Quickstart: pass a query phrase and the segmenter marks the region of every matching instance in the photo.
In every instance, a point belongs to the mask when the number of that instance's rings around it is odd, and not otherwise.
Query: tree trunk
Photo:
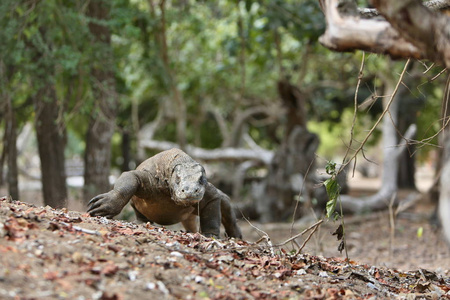
[[[84,189],[84,199],[88,201],[97,194],[107,192],[111,187],[109,182],[111,154],[111,139],[114,132],[114,122],[103,119],[97,118],[91,118],[86,139],[85,162],[85,169],[84,178],[85,182]]]
[[[256,209],[260,217],[261,222],[285,221],[293,215],[296,204],[295,196],[300,194],[305,199],[304,203],[308,205],[313,191],[315,153],[319,144],[319,140],[317,136],[311,133],[305,128],[300,126],[296,126],[287,140],[283,141],[283,143],[277,151],[269,167],[267,176],[262,183],[262,187],[256,188],[254,197],[258,200]],[[302,209],[295,212],[294,218],[300,217]]]
[[[130,170],[131,156],[130,149],[131,151],[131,140],[130,133],[126,130],[122,132],[122,138],[121,145],[122,159],[123,159],[121,167],[121,172],[125,172]]]
[[[415,155],[416,148],[415,144],[408,144],[405,149],[400,156],[398,162],[399,168],[398,166],[397,183],[399,189],[403,189],[416,190],[415,177],[416,168],[415,165]],[[412,124],[416,124],[417,120],[417,111],[420,107],[414,103],[416,99],[412,99],[406,94],[409,92],[406,88],[401,92],[399,92],[400,107],[402,107],[402,113],[398,115],[398,121],[397,127],[399,132],[405,132]]]
[[[64,153],[65,145],[65,127],[61,124],[57,124],[59,104],[57,102],[55,91],[52,86],[48,85],[37,92],[34,98],[36,118],[35,123],[41,167],[44,204],[56,208],[67,207],[67,194]]]
[[[413,145],[407,145],[405,151],[400,155],[399,160],[399,167],[397,179],[399,189],[403,189],[416,190],[415,179],[415,173],[416,169],[415,164],[415,157],[411,155],[416,151],[416,147]]]
[[[5,141],[0,159],[0,185],[2,184],[3,178],[3,167],[5,159],[7,159],[8,176],[7,178],[9,195],[14,199],[19,199],[18,177],[17,154],[17,127],[16,116],[8,89],[9,78],[14,71],[12,67],[7,67],[2,60],[0,63],[0,82],[1,80],[0,90],[2,93],[0,96],[4,101],[2,106],[0,106],[2,113],[0,113],[0,117],[4,116],[5,122],[5,128],[3,140]]]
[[[404,133],[413,124],[417,123],[418,112],[422,109],[426,101],[425,96],[419,95],[420,96],[414,95],[408,88],[401,88],[399,97],[401,112],[398,116],[398,131]],[[416,168],[416,152],[417,148],[415,144],[413,143],[407,145],[405,151],[399,156],[399,170],[397,180],[399,189],[403,189],[416,190],[415,178]],[[412,62],[408,71],[409,75],[404,81],[404,85],[409,86],[419,85],[420,79],[423,75],[421,70],[417,67],[422,67],[414,62]],[[412,137],[414,140],[415,136]]]
[[[8,175],[7,179],[8,183],[8,189],[10,196],[14,199],[19,199],[18,177],[17,154],[17,125],[15,113],[13,109],[11,100],[8,94],[6,101],[6,120],[5,124],[6,128],[5,132],[6,142],[6,153],[8,169]]]
[[[259,187],[254,188],[254,197],[258,200],[256,209],[260,216],[260,220],[263,222],[284,221],[292,215],[297,204],[294,198],[296,194],[300,194],[306,199],[305,203],[307,203],[313,190],[311,185],[313,185],[315,153],[319,145],[319,141],[316,135],[309,132],[306,127],[305,98],[297,87],[290,84],[287,80],[283,79],[278,82],[278,91],[283,104],[286,109],[287,120],[285,126],[285,134],[282,143],[273,158],[270,164],[267,176]],[[297,210],[294,218],[298,217],[301,211]]]
[[[158,50],[169,82],[168,81],[170,95],[172,99],[172,108],[176,115],[175,121],[176,123],[176,141],[181,149],[185,150],[187,145],[186,127],[187,125],[187,107],[182,93],[178,87],[176,72],[171,65],[169,50],[167,42],[166,23],[166,1],[162,0],[158,2],[159,10],[159,15],[156,11],[156,7],[153,0],[148,0],[151,17],[155,20],[159,20],[159,22],[156,26],[158,27],[156,31],[155,38],[156,43],[159,48]]]
[[[4,182],[4,166],[6,158],[7,148],[7,137],[6,139],[7,132],[6,134],[7,129],[5,125],[5,129],[3,139],[3,144],[2,151],[0,157],[0,186],[2,186]],[[2,113],[1,115],[0,113],[0,117],[3,117]]]
[[[439,145],[442,147],[437,147],[435,151],[437,155],[435,165],[434,182],[428,193],[430,198],[432,202],[436,204],[436,212],[434,217],[437,216],[438,206],[439,199],[441,186],[440,183],[442,174],[442,169],[445,163],[444,156],[444,145],[445,135],[441,134],[439,137]],[[447,132],[449,127],[447,123],[450,118],[450,74],[447,77],[441,108],[441,119],[442,125],[441,129],[443,132]]]
[[[448,106],[450,103],[450,74],[447,79],[446,86],[444,90],[444,93],[442,109],[443,124],[442,129],[444,130],[440,140],[443,146],[443,150],[440,156],[440,160],[442,168],[440,174],[440,190],[438,210],[440,219],[443,229],[445,235],[448,243],[450,243],[450,134],[448,131],[448,127],[447,123],[450,118],[450,109]]]
[[[444,137],[444,148],[443,165],[441,173],[440,182],[439,212],[439,215],[443,230],[447,240],[450,244],[450,134],[447,132],[445,132]]]
[[[85,170],[84,177],[85,183],[83,193],[85,201],[89,201],[94,196],[100,193],[104,193],[110,189],[109,179],[111,162],[111,141],[114,130],[118,104],[115,86],[115,80],[113,68],[114,63],[112,51],[110,44],[111,34],[108,27],[98,23],[90,22],[89,27],[90,31],[95,38],[93,43],[97,43],[104,52],[102,55],[102,60],[98,62],[98,66],[92,70],[92,77],[96,80],[92,88],[94,96],[96,100],[94,112],[91,116],[86,138],[85,161]],[[88,8],[88,16],[97,20],[103,20],[107,19],[109,11],[107,2],[96,0],[90,2]]]

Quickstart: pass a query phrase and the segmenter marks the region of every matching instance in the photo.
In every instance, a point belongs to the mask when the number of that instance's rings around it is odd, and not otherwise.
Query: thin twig
[[[395,219],[396,215],[393,208],[396,196],[396,194],[395,192],[392,196],[388,206],[389,210],[390,230],[390,239],[389,256],[391,260],[392,258],[393,252],[393,248],[395,236]]]
[[[299,255],[307,243],[311,238],[314,233],[316,232],[319,227],[320,224],[316,225],[318,226],[315,226],[311,232],[305,240],[302,245],[297,252],[296,255]]]
[[[301,197],[303,193],[307,179],[308,174],[309,176],[310,169],[313,164],[315,160],[315,156],[314,158],[310,163],[304,175],[303,181],[299,194],[299,198],[297,202],[296,200],[296,203],[293,214],[292,218],[292,222],[290,231],[290,235],[292,236],[293,228],[294,227],[296,211],[297,211]]]
[[[449,69],[446,68],[444,69],[437,74],[437,75],[430,79],[432,80],[429,81],[433,81],[435,80],[439,77],[445,72]]]
[[[322,222],[323,224],[323,219],[321,219],[309,227],[304,230],[300,233],[294,236],[279,244],[277,244],[273,247],[280,247],[292,241],[301,236],[310,230],[314,228],[319,226]]]
[[[76,231],[82,232],[88,234],[100,236],[102,235],[99,231],[95,230],[91,230],[89,229],[83,228],[79,226],[72,225],[68,223],[64,222],[58,222],[67,228],[71,228],[75,230]]]
[[[429,67],[425,65],[425,63],[422,64],[426,67],[426,69],[423,73],[424,75],[430,71],[435,65],[435,63],[432,63]]]
[[[344,164],[348,156],[353,142],[354,134],[354,129],[356,122],[357,113],[358,107],[357,97],[358,95],[359,89],[363,76],[363,72],[365,64],[365,52],[363,52],[363,55],[361,64],[358,77],[358,80],[355,92],[354,101],[354,112],[352,124],[350,132],[350,140],[346,152],[344,156],[343,162]],[[342,171],[344,167],[341,164],[341,166],[338,173]]]
[[[350,159],[346,162],[344,160],[341,166],[340,170],[341,170],[347,166],[361,151],[375,130],[381,122],[384,117],[389,110],[390,107],[401,84],[403,78],[406,72],[408,66],[410,62],[410,58],[406,63],[394,90],[384,110],[365,138],[361,143],[361,144]]]
[[[263,234],[263,236],[255,243],[259,243],[263,240],[267,240],[266,241],[270,248],[271,254],[273,257],[275,254],[275,253],[273,249],[274,246],[273,246],[269,235],[264,231],[260,229],[254,225],[243,215],[242,216],[247,223],[253,228],[259,232]]]

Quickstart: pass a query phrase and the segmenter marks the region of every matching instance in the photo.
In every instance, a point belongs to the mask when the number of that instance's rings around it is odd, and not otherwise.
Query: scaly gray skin
[[[186,230],[197,233],[196,216],[200,216],[200,228],[203,235],[219,238],[221,221],[223,224],[226,232],[229,237],[243,238],[241,232],[236,223],[236,218],[231,206],[229,197],[207,181],[204,168],[185,153],[178,149],[172,149],[160,153],[148,159],[138,166],[136,170],[122,173],[115,183],[113,190],[95,197],[89,202],[88,212],[92,216],[103,216],[111,218],[120,213],[124,207],[130,200],[138,220],[144,222],[153,222],[163,225],[169,225],[181,222]]]

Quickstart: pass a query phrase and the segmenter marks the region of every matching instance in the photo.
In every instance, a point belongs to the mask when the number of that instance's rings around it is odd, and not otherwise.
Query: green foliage
[[[343,145],[345,141],[349,141],[351,134],[354,110],[352,107],[347,107],[339,114],[340,122],[338,122],[328,119],[320,121],[312,120],[308,123],[308,129],[319,136],[321,140],[318,151],[318,155],[323,158],[336,160],[342,158],[345,153],[346,149]],[[370,128],[374,120],[372,116],[366,112],[358,112],[353,134],[354,140],[359,141],[363,140],[367,134],[367,128]],[[376,129],[372,137],[367,144],[368,147],[375,145],[379,140],[381,133],[380,129]]]
[[[337,174],[336,163],[329,161],[326,165],[326,174],[332,176],[323,183],[326,189],[328,196],[329,200],[327,201],[326,208],[326,214],[327,218],[331,219],[332,218],[336,219],[340,214],[336,214],[336,206],[339,198],[340,192],[340,186],[338,183],[336,178]]]
[[[331,161],[327,162],[325,169],[327,174],[332,176],[336,176],[337,175],[336,172],[337,172],[336,167],[336,163]]]
[[[161,31],[162,14],[157,10],[153,16],[147,1],[138,0],[132,1],[120,0],[104,1],[110,12],[107,20],[97,20],[87,17],[87,4],[83,1],[50,0],[46,1],[4,0],[0,2],[0,59],[10,71],[8,83],[0,83],[0,88],[13,93],[14,107],[20,107],[22,122],[31,121],[33,108],[29,99],[47,82],[53,85],[64,108],[63,120],[69,131],[69,153],[82,154],[83,144],[88,118],[97,113],[95,90],[97,83],[91,75],[94,69],[108,69],[115,73],[117,90],[120,95],[118,129],[134,132],[133,124],[143,125],[154,120],[160,108],[172,102],[171,80],[175,80],[187,107],[187,141],[206,148],[218,147],[223,141],[217,120],[211,115],[211,110],[219,111],[227,128],[231,128],[236,112],[254,106],[267,106],[279,101],[276,86],[280,78],[287,77],[306,94],[309,129],[321,136],[319,155],[332,160],[346,150],[342,140],[348,140],[353,112],[353,100],[361,54],[335,53],[324,48],[316,41],[326,27],[317,0],[201,1],[166,1],[164,18],[170,71],[163,63],[163,50],[158,37]],[[425,84],[416,93],[427,95],[427,101],[419,116],[419,136],[429,136],[440,127],[435,117],[440,95],[435,85]],[[282,132],[283,118],[264,125],[255,118],[249,125],[249,132],[258,144],[269,149],[275,149]],[[386,60],[375,55],[367,55],[365,77],[359,91],[358,103],[362,103],[380,84],[374,74],[392,67]],[[368,111],[359,112],[355,135],[357,141],[365,134],[360,129],[368,128],[380,111],[381,101],[377,101]],[[106,25],[112,33],[111,45],[96,42],[89,30],[89,23]],[[156,138],[175,141],[176,133],[174,116],[169,116],[169,124],[156,133]],[[119,155],[120,139],[114,139],[114,154]],[[114,61],[105,60],[107,52],[112,52]],[[137,120],[132,113],[132,107],[137,110]],[[375,144],[376,137],[369,141]]]

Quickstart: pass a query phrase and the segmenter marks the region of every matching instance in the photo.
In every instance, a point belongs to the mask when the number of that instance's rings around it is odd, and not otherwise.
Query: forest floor
[[[347,243],[350,262],[345,262],[345,256],[337,251],[338,241],[331,234],[339,224],[326,221],[314,235],[300,254],[295,253],[297,248],[292,242],[277,246],[310,225],[290,224],[250,224],[241,220],[244,240],[213,240],[199,235],[143,224],[89,217],[86,213],[36,206],[0,197],[0,299],[255,299],[450,299],[450,251],[440,235],[428,222],[430,208],[417,206],[396,218],[392,238],[388,212],[346,218]],[[271,237],[271,244],[265,240],[255,244],[262,234],[260,230],[264,231]],[[297,245],[303,243],[305,236],[296,240]]]

